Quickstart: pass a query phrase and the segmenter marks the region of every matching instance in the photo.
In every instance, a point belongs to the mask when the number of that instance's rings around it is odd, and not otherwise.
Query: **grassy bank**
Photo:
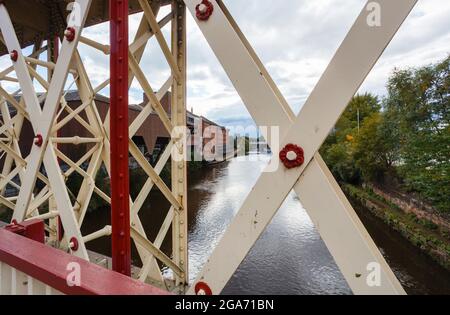
[[[353,204],[361,205],[377,217],[383,220],[388,226],[397,231],[414,245],[421,249],[421,250],[446,269],[450,270],[450,236],[448,231],[427,220],[420,219],[413,214],[407,214],[395,205],[389,202],[369,189],[348,184],[341,186]]]

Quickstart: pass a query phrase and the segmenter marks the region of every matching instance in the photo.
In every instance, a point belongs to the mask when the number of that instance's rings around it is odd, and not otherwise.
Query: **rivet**
[[[35,139],[34,144],[39,147],[41,147],[43,143],[43,138],[41,134],[37,134],[35,137]]]
[[[73,251],[77,251],[79,246],[78,239],[77,241],[76,237],[72,237],[69,242],[70,244],[70,249]]]
[[[10,57],[13,62],[16,62],[18,59],[18,54],[17,50],[13,50],[12,52],[11,50]]]
[[[67,40],[67,41],[72,42],[75,38],[76,31],[75,28],[71,27],[69,27],[65,30],[64,35]]]

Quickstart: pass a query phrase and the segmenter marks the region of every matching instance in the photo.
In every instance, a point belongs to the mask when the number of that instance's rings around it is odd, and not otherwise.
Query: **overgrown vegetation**
[[[323,157],[338,180],[345,183],[360,184],[364,182],[374,182],[390,185],[415,194],[425,201],[429,201],[438,211],[450,213],[450,63],[450,56],[440,63],[416,69],[395,70],[387,84],[388,94],[382,99],[370,94],[358,95],[354,97],[343,115],[321,149]]]
[[[392,228],[401,233],[404,237],[445,268],[450,270],[450,236],[448,230],[439,227],[433,223],[425,219],[421,219],[412,213],[406,214],[395,205],[382,198],[371,190],[367,188],[363,188],[348,184],[343,184],[343,188],[352,203],[356,203],[362,205],[378,218],[382,220]]]

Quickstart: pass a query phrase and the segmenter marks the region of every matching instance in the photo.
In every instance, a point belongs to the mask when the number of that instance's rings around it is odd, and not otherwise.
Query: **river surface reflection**
[[[223,291],[226,294],[352,294],[334,261],[295,194],[290,194],[272,221]],[[267,155],[254,155],[251,161],[241,161],[237,159],[213,166],[206,167],[190,176],[188,201],[189,213],[189,257],[190,277],[193,281],[251,189],[269,158]],[[450,294],[450,273],[439,266],[395,232],[362,209],[356,209],[361,219],[409,294]],[[155,236],[169,205],[157,192],[153,192],[150,201],[140,215],[143,224],[151,239]],[[84,230],[89,233],[109,222],[109,210],[88,213]],[[109,239],[105,238],[89,243],[89,248],[110,255]],[[163,245],[162,249],[169,250],[171,241],[169,236]],[[135,250],[133,254],[135,263],[139,264]]]

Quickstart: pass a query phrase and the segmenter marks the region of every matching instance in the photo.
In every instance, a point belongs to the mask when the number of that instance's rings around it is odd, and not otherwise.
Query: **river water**
[[[350,294],[352,293],[300,202],[294,194],[290,194],[272,221],[223,291],[226,294]],[[254,156],[248,162],[235,159],[217,165],[205,167],[190,176],[188,201],[189,217],[189,265],[191,282],[195,278],[254,184],[269,158],[265,155]],[[435,263],[397,233],[363,209],[356,209],[359,216],[405,289],[410,294],[450,294],[450,273]],[[141,210],[140,217],[150,239],[156,236],[159,227],[169,206],[162,196],[156,191],[151,194],[150,202]],[[109,223],[109,210],[106,209],[87,214],[83,229],[84,235]],[[87,248],[110,255],[110,238],[102,238],[89,243]],[[162,246],[163,251],[170,249],[170,234]],[[135,264],[139,265],[135,249],[133,255]]]

